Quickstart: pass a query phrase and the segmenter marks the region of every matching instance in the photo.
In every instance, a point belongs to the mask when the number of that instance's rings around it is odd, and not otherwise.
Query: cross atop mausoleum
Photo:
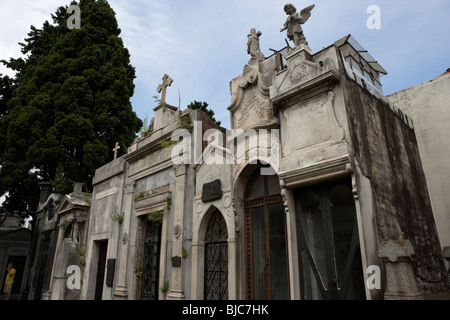
[[[120,148],[119,144],[118,143],[117,141],[115,144],[115,146],[112,150],[114,153],[114,160],[117,159],[117,152]]]
[[[166,73],[163,78],[162,77],[163,83],[158,86],[157,91],[159,93],[163,92],[162,93],[161,99],[160,101],[161,105],[164,105],[166,101],[166,91],[168,86],[172,86],[171,85],[174,79],[170,78]]]

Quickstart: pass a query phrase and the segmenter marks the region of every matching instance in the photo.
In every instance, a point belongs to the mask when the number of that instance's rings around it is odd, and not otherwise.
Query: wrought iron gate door
[[[220,211],[216,210],[210,218],[208,225],[205,241],[205,247],[204,294],[205,300],[228,300],[228,246],[227,241],[228,235],[225,221]]]
[[[146,231],[144,241],[144,262],[142,278],[142,289],[141,296],[142,300],[158,300],[160,254],[161,221],[146,221]]]
[[[364,281],[362,269],[355,205],[350,179],[343,179],[297,190],[295,196],[297,200],[296,208],[299,252],[300,276],[302,299],[315,300],[345,300],[365,299]]]

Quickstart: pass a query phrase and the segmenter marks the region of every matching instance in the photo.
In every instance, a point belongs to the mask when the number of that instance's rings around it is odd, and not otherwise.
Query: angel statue
[[[284,6],[284,10],[289,17],[287,18],[286,22],[280,32],[287,30],[287,34],[288,38],[294,42],[295,48],[302,44],[308,46],[308,44],[304,35],[301,25],[305,23],[311,16],[311,12],[315,6],[314,4],[303,9],[300,13],[296,12],[297,10],[293,4],[289,3]]]
[[[252,28],[250,31],[250,34],[248,34],[248,42],[247,44],[248,48],[248,52],[251,56],[251,60],[249,61],[264,61],[264,56],[261,51],[260,49],[259,38],[262,34],[262,32],[260,31],[256,32],[256,29]]]

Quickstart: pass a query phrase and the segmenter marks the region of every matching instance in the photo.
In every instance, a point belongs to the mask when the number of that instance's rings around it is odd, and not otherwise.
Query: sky
[[[130,52],[132,65],[136,68],[135,91],[131,101],[138,118],[153,117],[156,90],[166,73],[174,80],[167,92],[167,103],[178,107],[180,99],[182,110],[194,100],[207,102],[224,127],[230,128],[230,116],[227,108],[231,103],[229,84],[231,80],[241,74],[250,57],[247,53],[247,35],[252,27],[261,31],[261,50],[267,57],[273,53],[270,49],[280,50],[285,46],[286,33],[280,31],[286,19],[283,7],[287,0],[108,0],[115,13],[124,43]],[[291,2],[300,10],[312,4],[316,5],[309,20],[303,27],[305,35],[313,52],[317,52],[350,33],[389,73],[382,78],[383,91],[387,95],[430,80],[444,73],[450,66],[450,25],[447,20],[450,9],[449,0],[336,0],[297,0]],[[51,16],[60,5],[70,5],[71,0],[0,0],[0,59],[17,58],[21,56],[19,42],[23,42],[32,25],[40,28],[46,20],[52,23]],[[380,7],[380,29],[369,29],[366,24],[374,12],[366,12],[371,4]],[[1,66],[0,73],[12,75],[10,71]]]

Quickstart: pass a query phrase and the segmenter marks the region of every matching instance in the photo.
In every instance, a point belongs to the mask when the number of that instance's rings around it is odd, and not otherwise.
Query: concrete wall
[[[439,235],[441,246],[450,246],[450,198],[448,194],[450,187],[450,142],[449,137],[450,129],[449,125],[450,121],[450,73],[432,80],[398,92],[388,96],[392,104],[407,114],[413,119],[417,140],[429,191],[431,201]]]
[[[99,250],[98,247],[98,241],[108,241],[107,259],[116,259],[116,269],[118,266],[118,243],[121,237],[120,230],[120,224],[112,218],[115,215],[120,215],[124,210],[123,198],[124,191],[126,163],[121,157],[96,170],[96,174],[93,183],[94,185],[88,226],[86,246],[86,264],[84,270],[84,276],[81,294],[81,299],[94,299]],[[104,301],[113,299],[111,288],[104,284],[103,297]],[[115,284],[118,277],[115,277]]]

